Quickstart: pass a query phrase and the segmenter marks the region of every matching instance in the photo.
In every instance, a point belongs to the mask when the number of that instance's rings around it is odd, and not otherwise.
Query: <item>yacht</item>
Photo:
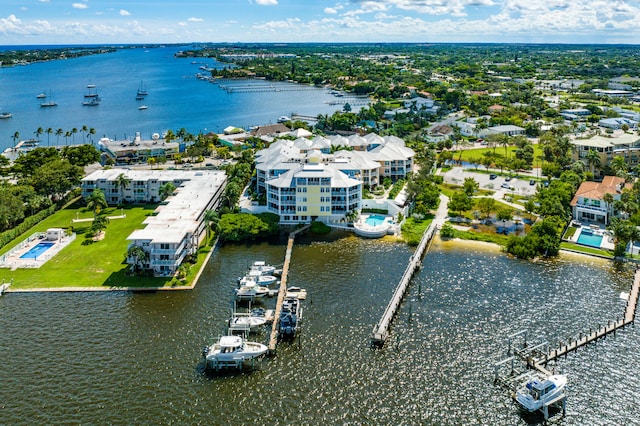
[[[92,98],[88,100],[83,102],[82,105],[85,106],[97,106],[99,105],[99,101],[98,98]]]
[[[236,312],[231,317],[228,322],[228,328],[231,335],[234,332],[246,332],[255,333],[260,331],[261,327],[267,323],[267,319],[263,316],[254,315],[251,313],[240,313]]]
[[[7,119],[12,117],[12,114],[8,112],[0,112],[0,119]]]
[[[240,369],[249,361],[255,360],[263,356],[267,352],[268,348],[263,344],[255,342],[250,342],[239,336],[223,336],[214,344],[204,349],[203,354],[206,363],[205,368],[217,371],[221,369],[232,368]]]
[[[43,92],[39,94],[35,97],[38,99],[45,99],[47,96],[45,92]]]
[[[278,120],[278,123],[282,123],[286,122],[291,121],[291,118],[283,115],[284,116],[280,116]]]
[[[253,280],[247,279],[241,283],[239,288],[235,290],[235,296],[238,301],[249,301],[261,298],[269,294],[269,289],[266,287],[260,286]]]
[[[266,262],[262,261],[254,261],[250,268],[250,273],[258,273],[261,275],[273,275],[277,273],[276,267],[271,265],[266,264]]]
[[[141,105],[137,108],[140,110],[147,110],[148,108],[148,106],[146,105]]]
[[[148,92],[145,85],[144,86],[144,82],[141,81],[137,91],[136,99],[140,99],[144,98],[144,96],[148,95]]]
[[[296,297],[286,297],[283,302],[280,314],[278,328],[279,338],[285,340],[292,340],[295,336],[297,332],[299,324],[302,318],[302,310],[300,300]]]
[[[538,411],[546,405],[549,405],[559,401],[564,395],[564,391],[567,381],[567,375],[553,375],[546,377],[539,375],[534,375],[517,390],[515,397],[516,400],[523,410],[530,412]]]
[[[41,99],[45,99],[40,104],[40,106],[44,108],[53,107],[57,106],[57,104],[56,102],[52,100],[51,94],[50,92],[48,98],[45,94],[45,98],[41,98]]]
[[[277,277],[270,275],[263,275],[260,271],[256,270],[250,270],[246,276],[239,279],[240,283],[244,278],[248,278],[252,279],[256,281],[258,285],[264,286],[268,286],[277,282]]]

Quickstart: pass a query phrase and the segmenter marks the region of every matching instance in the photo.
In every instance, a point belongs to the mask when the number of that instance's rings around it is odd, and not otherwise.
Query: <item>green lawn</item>
[[[411,217],[406,219],[402,225],[401,229],[402,237],[409,245],[414,246],[418,245],[424,233],[433,220],[434,216],[430,214],[424,220],[418,221]]]
[[[483,158],[483,154],[488,151],[494,151],[494,148],[476,148],[472,149],[464,149],[461,154],[460,151],[453,151],[453,159],[457,161],[461,158],[461,161],[470,161],[471,158],[476,158],[480,159]],[[538,158],[538,157],[543,155],[542,148],[541,144],[534,144],[534,159]],[[507,149],[507,158],[514,158],[517,148],[513,146],[509,146]],[[505,152],[504,146],[498,146],[495,148],[495,152],[504,156]],[[484,167],[480,165],[479,169],[484,169]],[[535,166],[535,160],[534,163]]]
[[[614,258],[611,252],[607,250],[598,249],[577,244],[566,242],[561,242],[561,249],[565,249],[579,252],[587,254],[594,254],[599,256],[603,256],[609,258]]]
[[[36,232],[43,232],[52,227],[67,228],[72,226],[77,235],[76,239],[42,266],[36,269],[27,268],[14,270],[0,269],[0,278],[6,281],[13,279],[12,289],[72,287],[159,287],[173,284],[170,278],[136,277],[125,276],[128,266],[125,262],[125,254],[129,243],[126,238],[135,229],[143,228],[142,221],[155,210],[156,205],[130,206],[123,208],[127,218],[111,220],[103,240],[95,242],[85,236],[92,222],[80,222],[73,224],[71,219],[78,218],[92,217],[91,211],[73,204],[71,207],[60,211],[39,223],[15,241],[3,248],[2,253],[7,251],[28,236]],[[108,208],[105,214],[112,216],[121,214],[121,208]],[[196,272],[192,272],[187,279],[192,276]]]

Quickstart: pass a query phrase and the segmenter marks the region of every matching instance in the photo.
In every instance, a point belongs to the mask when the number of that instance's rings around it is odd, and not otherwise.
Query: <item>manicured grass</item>
[[[574,226],[569,226],[566,231],[563,237],[563,239],[569,239],[575,235],[576,230],[577,232],[578,227]]]
[[[468,149],[462,150],[462,154],[460,151],[453,151],[453,160],[458,161],[461,157],[461,161],[465,161],[469,162],[471,158],[483,158],[483,154],[488,151],[493,152],[494,148],[476,148],[472,149]],[[539,144],[533,144],[534,150],[534,159],[539,157],[543,155],[542,146]],[[517,148],[513,146],[509,146],[507,149],[507,158],[514,158]],[[504,146],[497,146],[495,149],[496,153],[505,156],[505,151]],[[484,167],[480,167],[481,170]]]
[[[497,244],[504,247],[507,243],[509,236],[499,234],[468,231],[462,231],[454,228],[454,237],[467,240],[482,241]]]
[[[159,287],[170,284],[172,278],[132,277],[126,275],[129,266],[125,263],[125,255],[129,243],[126,239],[133,230],[144,228],[143,220],[155,210],[156,205],[136,206],[127,206],[123,210],[127,218],[110,220],[103,240],[94,242],[84,234],[90,229],[91,222],[72,223],[72,219],[92,217],[92,213],[85,208],[74,205],[69,208],[60,211],[39,223],[9,246],[14,246],[20,241],[35,232],[43,232],[52,227],[65,228],[72,226],[78,237],[70,244],[39,268],[21,268],[14,271],[7,269],[0,269],[0,276],[6,280],[14,279],[12,289],[75,287]],[[121,215],[121,208],[109,208],[104,212],[109,216]],[[7,246],[5,252],[11,247]]]
[[[611,252],[607,250],[598,249],[577,244],[565,242],[561,242],[561,249],[565,249],[579,252],[587,254],[592,254],[609,258],[614,258]]]

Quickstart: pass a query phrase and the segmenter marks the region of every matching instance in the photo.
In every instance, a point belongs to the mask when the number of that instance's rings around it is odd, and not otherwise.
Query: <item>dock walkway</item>
[[[389,334],[388,330],[395,315],[403,299],[409,284],[414,274],[422,266],[422,259],[429,247],[435,233],[441,227],[445,220],[447,213],[448,198],[444,195],[440,195],[440,204],[436,216],[421,238],[420,242],[414,253],[410,258],[407,267],[394,292],[390,301],[385,310],[381,319],[376,325],[373,330],[371,341],[372,346],[383,346]]]
[[[307,225],[290,233],[289,236],[281,276],[280,284],[272,326],[268,347],[270,354],[274,354],[278,340],[278,333],[280,313],[281,313],[283,303],[287,290],[287,282],[288,272],[295,238],[298,234],[308,229],[311,225]]]

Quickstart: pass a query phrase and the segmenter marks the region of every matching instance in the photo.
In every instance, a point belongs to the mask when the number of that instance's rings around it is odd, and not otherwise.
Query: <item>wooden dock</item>
[[[278,340],[278,336],[279,320],[283,302],[287,291],[287,280],[289,267],[294,243],[296,235],[308,229],[311,225],[307,225],[290,233],[289,236],[282,270],[280,283],[272,327],[268,347],[270,354],[275,354],[275,352]]]
[[[414,274],[422,266],[422,259],[430,244],[437,228],[435,220],[423,235],[417,248],[413,255],[410,257],[408,265],[393,294],[392,298],[387,306],[381,319],[376,325],[373,330],[371,341],[372,346],[383,346],[389,334],[388,330],[403,299],[409,284]]]
[[[615,321],[611,321],[595,330],[590,329],[588,333],[581,334],[576,338],[565,344],[561,344],[557,347],[529,360],[530,367],[543,371],[544,367],[548,362],[553,361],[571,352],[576,351],[580,348],[605,337],[610,334],[615,335],[616,331],[634,323],[640,290],[640,269],[637,269],[634,277],[634,281],[628,297],[623,317]]]

